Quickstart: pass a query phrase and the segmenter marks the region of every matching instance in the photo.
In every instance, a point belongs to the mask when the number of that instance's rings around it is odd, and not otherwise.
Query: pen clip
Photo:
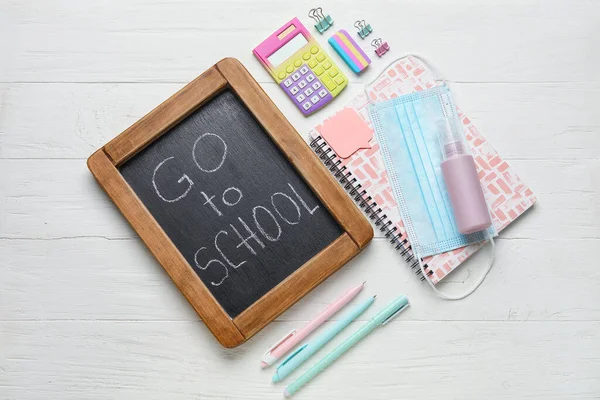
[[[308,343],[305,344],[296,350],[285,359],[277,368],[277,370],[282,367],[298,354],[308,346]]]
[[[382,326],[386,324],[392,319],[409,306],[410,304],[407,298],[407,302],[401,307],[383,321],[381,325],[383,325]]]
[[[278,347],[291,337],[296,333],[296,329],[294,329],[277,342],[270,348],[264,353],[264,356],[267,356]]]

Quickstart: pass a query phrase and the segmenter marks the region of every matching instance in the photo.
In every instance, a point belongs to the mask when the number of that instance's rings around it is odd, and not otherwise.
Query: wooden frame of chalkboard
[[[88,158],[88,167],[99,184],[116,205],[196,311],[209,329],[224,347],[234,347],[246,341],[351,259],[363,249],[373,237],[373,230],[367,220],[267,95],[239,61],[227,57],[213,66]],[[227,314],[124,178],[118,168],[224,90],[233,91],[293,167],[343,230],[344,233],[233,319]]]

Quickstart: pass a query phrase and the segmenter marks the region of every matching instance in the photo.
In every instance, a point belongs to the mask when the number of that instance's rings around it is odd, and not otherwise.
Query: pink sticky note
[[[350,108],[345,108],[328,119],[321,125],[316,128],[324,139],[340,158],[347,158],[360,149],[364,149],[371,148],[370,141],[373,136],[373,131],[354,109]]]

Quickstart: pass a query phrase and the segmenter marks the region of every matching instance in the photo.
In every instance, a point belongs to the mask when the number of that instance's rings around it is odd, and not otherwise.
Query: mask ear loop
[[[417,257],[420,269],[427,282],[433,291],[439,296],[447,300],[460,300],[465,298],[472,294],[483,282],[492,268],[495,258],[495,243],[493,237],[488,233],[488,239],[491,245],[491,254],[489,264],[483,274],[467,292],[459,295],[451,295],[441,292],[428,277],[423,265],[422,258],[418,256]],[[382,70],[386,71],[390,67],[406,57],[413,57],[419,60],[432,74],[435,81],[444,84],[448,84],[441,71],[424,57],[419,55],[409,54],[411,55],[406,55],[391,62]],[[372,81],[365,86],[364,91],[368,102],[371,103],[371,100],[368,91],[372,84],[376,82],[381,77],[381,73]]]
[[[488,239],[491,245],[491,254],[489,264],[485,270],[482,275],[468,291],[462,294],[456,295],[449,295],[442,292],[437,288],[426,274],[421,257],[417,257],[421,271],[427,282],[433,291],[439,296],[447,300],[460,300],[465,298],[472,294],[482,283],[485,279],[490,271],[493,265],[495,258],[495,243],[493,237],[489,235],[488,231]]]

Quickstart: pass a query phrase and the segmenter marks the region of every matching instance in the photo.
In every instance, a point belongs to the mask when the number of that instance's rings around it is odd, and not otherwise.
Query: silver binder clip
[[[371,26],[371,25],[366,23],[365,20],[357,20],[353,25],[357,28],[357,32],[361,39],[363,39],[369,35],[373,30]]]
[[[325,31],[331,27],[334,21],[329,15],[324,15],[323,11],[321,7],[316,8],[312,9],[308,12],[308,16],[313,19],[316,23],[314,26],[317,30],[321,34]]]
[[[382,56],[389,51],[390,48],[387,42],[384,42],[381,38],[377,38],[377,39],[372,40],[371,44],[374,48],[375,49],[375,53],[380,57]]]

